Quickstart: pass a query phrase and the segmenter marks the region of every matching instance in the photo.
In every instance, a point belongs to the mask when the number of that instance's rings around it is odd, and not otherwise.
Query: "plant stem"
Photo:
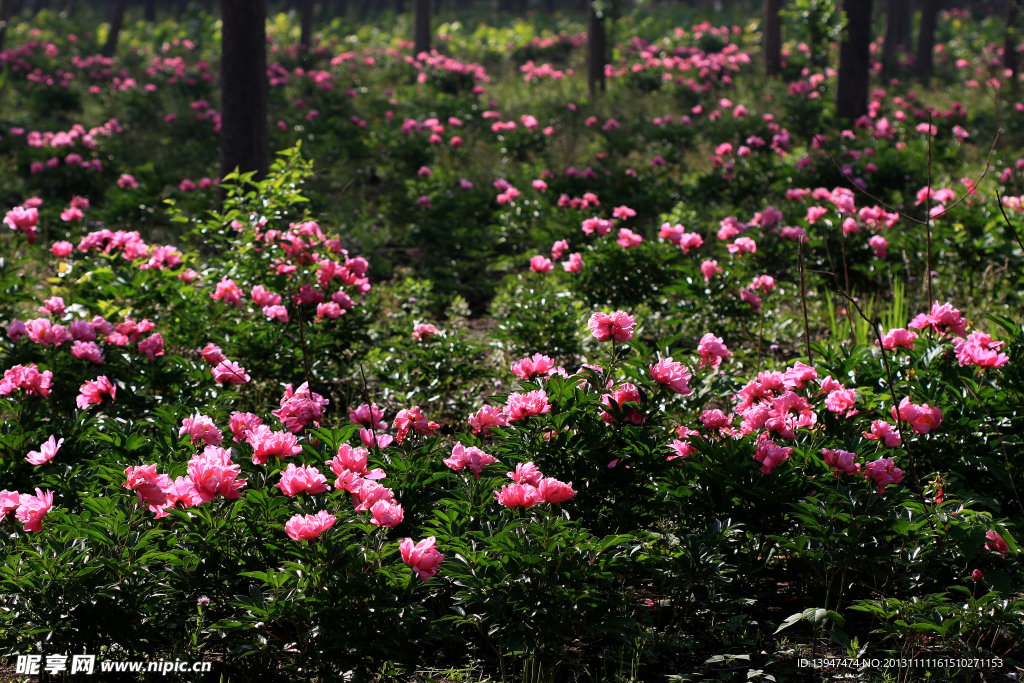
[[[810,340],[808,316],[807,311],[806,292],[804,271],[803,242],[801,238],[798,242],[799,273],[801,292],[801,299],[804,323],[806,350],[809,365],[813,365]]]

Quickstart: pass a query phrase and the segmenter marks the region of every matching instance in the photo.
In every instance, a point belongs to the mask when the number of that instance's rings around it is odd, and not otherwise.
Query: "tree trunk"
[[[301,26],[300,49],[307,52],[313,45],[313,34],[314,0],[301,0],[300,8],[301,20]]]
[[[429,52],[431,40],[431,5],[430,0],[415,0],[414,54],[418,56],[421,52]]]
[[[116,51],[120,32],[122,28],[125,14],[130,0],[114,0],[112,8],[109,33],[105,44],[101,51],[104,56],[109,57],[113,56]]]
[[[156,4],[156,0],[145,0],[144,11],[144,19],[148,22],[155,22],[157,18]]]
[[[915,63],[917,75],[923,79],[929,78],[933,71],[933,58],[935,42],[935,34],[937,15],[939,8],[940,0],[923,0],[921,15],[919,35]]]
[[[266,174],[268,163],[267,91],[268,87],[266,64],[266,0],[221,0],[222,28],[221,86],[222,90],[221,177],[236,169],[242,172],[256,172],[257,179]]]
[[[911,47],[912,19],[912,0],[888,0],[887,6],[886,29],[883,46],[882,62],[886,69],[891,69],[896,65],[897,50],[909,51]]]
[[[7,26],[11,19],[13,8],[13,0],[0,0],[0,50],[4,49],[4,45],[7,31]]]
[[[781,0],[764,0],[763,6],[764,10],[764,48],[765,70],[768,75],[773,75],[781,72],[781,18],[779,12],[781,8]]]
[[[442,0],[435,0],[434,5],[434,15],[436,16],[440,14],[442,7]]]
[[[870,56],[872,0],[844,0],[842,8],[847,18],[843,41],[840,46],[839,65],[837,82],[836,109],[837,118],[854,120],[867,112],[871,60]]]
[[[1020,18],[1020,0],[1007,0],[1007,7],[1003,62],[1004,68],[1012,71],[1013,77],[1012,82],[1016,84],[1016,77],[1018,69],[1018,60],[1017,49],[1020,42],[1020,32],[1018,26]]]
[[[588,85],[592,97],[597,93],[598,87],[602,93],[606,90],[605,75],[605,20],[603,14],[600,16],[592,4],[589,10],[587,39],[588,43]]]

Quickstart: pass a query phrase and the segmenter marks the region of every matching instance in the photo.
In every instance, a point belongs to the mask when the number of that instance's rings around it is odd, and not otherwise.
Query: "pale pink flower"
[[[278,305],[283,300],[281,296],[268,290],[262,285],[256,285],[251,292],[251,297],[255,305],[261,307]]]
[[[709,282],[710,280],[715,274],[723,272],[722,268],[719,267],[716,260],[704,260],[700,268],[706,282]]]
[[[755,253],[757,249],[755,241],[748,237],[744,236],[738,238],[731,244],[727,245],[727,249],[730,254],[741,256],[745,253]]]
[[[728,358],[734,355],[727,348],[723,342],[722,338],[714,336],[712,333],[707,333],[701,339],[698,345],[697,350],[701,358],[700,368],[710,364],[713,369],[717,369],[723,360]]]
[[[479,409],[477,413],[469,417],[469,422],[474,434],[490,435],[490,427],[503,427],[508,425],[508,420],[498,407],[486,405]]]
[[[221,445],[223,438],[222,432],[217,428],[211,418],[197,412],[192,416],[184,419],[182,425],[179,431],[179,437],[189,435],[194,446],[202,442],[208,445],[217,446]]]
[[[827,395],[825,403],[827,408],[830,412],[836,413],[840,413],[851,410],[854,406],[856,401],[856,392],[851,389],[840,388],[832,391]]]
[[[20,497],[20,504],[15,513],[16,518],[22,522],[24,530],[28,532],[40,532],[42,521],[53,507],[53,491],[44,491],[36,487],[36,496],[24,494]]]
[[[577,491],[572,489],[572,481],[567,484],[553,478],[544,478],[540,482],[537,488],[537,496],[541,502],[552,504],[560,504],[571,499],[576,495]]]
[[[312,494],[321,493],[329,489],[326,478],[315,468],[311,466],[301,466],[297,467],[291,462],[285,471],[281,473],[281,481],[274,485],[288,496],[293,497],[302,493],[308,493]]]
[[[516,484],[527,485],[536,488],[544,477],[541,472],[532,461],[526,463],[520,463],[516,465],[515,470],[507,473],[507,477],[513,480]]]
[[[691,370],[679,362],[674,361],[671,357],[661,358],[656,364],[648,366],[651,376],[657,383],[668,386],[674,393],[687,396],[694,392],[687,384],[692,376]]]
[[[549,374],[554,367],[554,363],[551,358],[537,352],[532,358],[524,358],[512,364],[511,370],[514,375],[523,379],[527,380],[537,375]]]
[[[630,248],[638,246],[642,243],[643,237],[626,228],[620,228],[618,235],[617,244],[623,248]]]
[[[231,415],[229,422],[229,426],[235,442],[240,442],[245,440],[249,432],[263,423],[261,418],[254,414],[250,413],[236,412]]]
[[[261,465],[265,464],[271,456],[282,458],[293,456],[302,452],[302,447],[298,445],[297,438],[293,433],[285,431],[273,431],[265,424],[258,424],[253,426],[245,432],[245,440],[254,450],[252,460],[254,464]]]
[[[102,394],[108,394],[112,402],[115,398],[116,392],[116,385],[112,384],[106,376],[101,376],[94,380],[88,381],[80,386],[80,393],[76,400],[79,410],[85,410],[90,404],[102,404]]]
[[[234,384],[243,384],[249,382],[251,378],[246,372],[246,369],[233,361],[225,359],[212,369],[213,378],[219,386],[225,383]]]
[[[679,245],[684,254],[688,254],[691,249],[699,249],[703,244],[703,239],[699,234],[693,233],[686,233],[680,238]]]
[[[620,219],[624,220],[636,216],[636,211],[632,209],[627,206],[620,206],[613,209],[613,218]]]
[[[560,259],[569,248],[568,242],[565,240],[559,240],[554,243],[552,247],[551,253],[552,259]]]
[[[333,526],[336,520],[336,516],[330,515],[327,511],[323,510],[314,515],[306,515],[296,514],[286,523],[285,528],[287,535],[293,540],[297,541],[304,540],[311,541],[317,538],[325,531]]]
[[[508,397],[503,412],[507,416],[509,421],[517,421],[529,417],[549,413],[551,408],[546,393],[542,390],[537,390],[526,393],[511,393]]]
[[[588,322],[591,333],[600,343],[613,339],[620,342],[631,340],[634,331],[635,319],[624,311],[616,311],[610,315],[599,312],[593,313]]]
[[[20,505],[20,494],[16,491],[5,490],[0,491],[0,521],[1,523],[8,513],[15,512]]]
[[[438,334],[438,330],[434,325],[430,324],[416,323],[412,334],[413,338],[419,341],[425,341]]]
[[[900,483],[903,478],[903,473],[901,469],[895,467],[894,461],[889,458],[881,458],[873,462],[866,463],[865,468],[865,478],[873,479],[877,487],[877,493],[882,494],[887,486],[892,483]]]
[[[454,471],[458,472],[468,467],[473,473],[478,480],[485,466],[499,461],[477,447],[466,447],[462,444],[458,442],[453,448],[451,457],[444,460],[444,464]]]
[[[400,549],[403,561],[412,568],[425,583],[438,572],[438,567],[445,557],[436,549],[434,537],[430,537],[414,544],[411,538],[404,539],[400,545]]]
[[[261,311],[268,320],[275,320],[279,322],[285,323],[289,322],[289,314],[286,306],[280,305],[270,305],[262,307]],[[320,307],[325,306],[325,304],[318,304],[317,317],[323,319],[323,312]],[[338,309],[337,304],[329,304]],[[339,310],[338,315],[341,315]]]
[[[532,507],[540,502],[538,489],[528,484],[522,484],[514,483],[502,486],[500,490],[495,492],[495,499],[501,505],[510,509]]]
[[[58,441],[52,434],[48,440],[41,445],[39,451],[30,451],[25,459],[32,465],[42,465],[53,459],[64,442],[63,438]]]
[[[813,206],[808,208],[806,217],[807,223],[813,224],[829,213],[827,208],[819,206]]]

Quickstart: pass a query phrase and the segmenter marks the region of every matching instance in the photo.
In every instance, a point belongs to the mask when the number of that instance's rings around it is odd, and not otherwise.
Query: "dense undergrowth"
[[[9,209],[0,241],[0,417],[0,646],[6,654],[94,652],[111,659],[214,659],[230,680],[489,677],[516,680],[800,679],[799,657],[1002,658],[996,676],[1015,671],[1024,637],[1020,554],[1024,336],[1020,319],[1022,246],[1013,232],[1021,210],[1021,84],[994,66],[997,23],[952,12],[942,16],[933,83],[911,82],[907,57],[877,81],[868,117],[833,122],[829,35],[788,14],[785,76],[768,81],[760,76],[757,25],[662,13],[613,16],[607,92],[592,100],[584,88],[583,25],[572,15],[487,24],[472,16],[437,27],[436,54],[413,56],[402,23],[324,25],[310,54],[298,53],[296,21],[282,14],[269,23],[273,170],[265,180],[217,176],[217,22],[195,10],[186,21],[131,25],[111,61],[96,55],[105,27],[47,12],[9,31],[2,95],[0,197]],[[970,678],[977,670],[962,665],[876,668],[861,676]]]

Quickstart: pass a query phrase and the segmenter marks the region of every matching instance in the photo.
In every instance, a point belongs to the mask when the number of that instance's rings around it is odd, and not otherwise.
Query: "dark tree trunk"
[[[150,22],[155,22],[157,17],[156,4],[156,0],[145,0],[144,11],[144,20]]]
[[[11,18],[13,10],[13,0],[0,0],[0,50],[4,49],[4,45],[7,31],[7,26]]]
[[[237,168],[241,172],[256,172],[258,178],[266,174],[268,163],[266,36],[265,30],[266,12],[266,0],[221,0],[222,27],[222,47],[221,80],[222,95],[221,170],[222,177]]]
[[[442,7],[442,0],[435,0],[434,5],[434,15],[436,16],[440,14]]]
[[[304,52],[313,47],[313,36],[314,0],[301,0],[300,7],[301,32],[300,43],[300,47]]]
[[[763,6],[764,10],[764,50],[765,70],[768,75],[773,75],[781,72],[781,18],[779,12],[781,8],[781,0],[764,0]]]
[[[869,93],[870,64],[871,22],[872,0],[844,0],[842,8],[847,18],[843,41],[840,46],[839,65],[837,82],[836,109],[837,118],[853,120],[866,113]]]
[[[1016,77],[1018,69],[1018,60],[1017,49],[1020,42],[1020,32],[1018,26],[1020,19],[1020,6],[1021,0],[1007,0],[1007,7],[1003,62],[1004,68],[1013,71],[1013,83],[1016,83]]]
[[[915,63],[917,75],[926,80],[932,75],[936,23],[940,0],[923,0],[921,14],[919,33]]]
[[[102,54],[107,57],[113,56],[116,51],[119,38],[119,34],[122,28],[125,14],[130,0],[113,0],[110,22],[110,28],[106,43],[102,49]]]
[[[430,0],[415,0],[414,54],[418,56],[421,52],[429,52],[431,40],[431,5]]]
[[[588,85],[592,97],[599,90],[604,93],[606,87],[605,78],[605,20],[603,15],[599,15],[596,9],[592,5],[589,9],[587,38],[588,42]]]
[[[897,50],[901,49],[908,52],[911,48],[912,18],[912,0],[887,0],[886,30],[884,38],[882,62],[886,69],[895,67]]]

